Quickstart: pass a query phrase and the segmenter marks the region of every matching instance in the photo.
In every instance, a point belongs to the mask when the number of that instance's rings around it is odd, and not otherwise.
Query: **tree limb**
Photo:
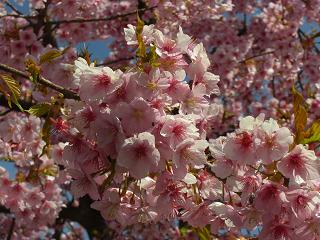
[[[2,18],[9,17],[19,18],[30,19],[34,19],[37,17],[35,16],[25,15],[11,14],[7,14],[6,15],[2,15],[1,14],[0,19]]]
[[[49,21],[48,22],[52,24],[61,24],[68,23],[78,23],[91,22],[108,21],[128,16],[137,14],[137,10],[126,13],[114,15],[109,17],[101,18],[96,18],[86,19],[82,18],[76,19],[55,20]],[[141,9],[139,10],[141,11],[147,11],[155,9],[158,6],[155,6],[147,8]]]
[[[9,232],[7,236],[6,240],[11,240],[14,229],[15,223],[15,217],[13,217],[12,222],[10,226]]]
[[[15,12],[20,15],[23,15],[23,13],[16,9],[9,1],[5,1],[4,4],[6,4],[9,8]]]
[[[275,53],[274,49],[273,51],[269,51],[263,52],[262,53],[251,56],[243,60],[239,61],[239,63],[244,63],[249,60],[262,56],[265,56],[266,55]]]
[[[63,94],[65,98],[70,99],[80,100],[80,98],[76,93],[61,86],[53,83],[45,78],[41,76],[39,76],[38,83],[39,83],[56,91]],[[2,70],[24,78],[29,79],[29,75],[26,73],[4,64],[0,63],[0,70]]]
[[[131,57],[127,57],[113,60],[105,62],[100,63],[95,66],[106,66],[118,63],[123,61],[127,61],[135,59],[134,58],[132,55]]]
[[[102,217],[99,211],[96,210],[90,207],[93,201],[90,197],[86,196],[85,196],[81,198],[79,200],[79,207],[73,207],[72,204],[68,204],[67,208],[62,208],[61,212],[59,214],[59,218],[55,221],[57,222],[61,222],[64,220],[68,220],[77,222],[81,224],[87,231],[91,240],[94,236],[98,237],[107,227],[105,221]],[[105,239],[109,239],[111,238],[107,238]],[[97,238],[100,239],[102,238]]]
[[[2,106],[8,108],[10,110],[21,112],[21,110],[14,104],[13,103],[11,108],[10,109],[8,102],[8,101],[4,95],[0,95],[0,106]],[[33,105],[32,102],[29,102],[24,100],[20,100],[18,101],[22,108],[24,109],[28,109]],[[2,116],[5,114],[1,113],[0,116]]]

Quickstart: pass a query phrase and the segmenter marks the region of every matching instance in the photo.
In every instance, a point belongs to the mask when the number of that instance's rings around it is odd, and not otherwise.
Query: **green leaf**
[[[88,65],[92,64],[91,63],[91,58],[92,54],[89,52],[88,47],[84,45],[79,51],[77,54],[79,58],[80,57],[81,57],[85,59]]]
[[[12,76],[4,74],[1,75],[1,77],[8,88],[10,92],[8,96],[8,94],[6,94],[8,102],[9,107],[12,108],[11,102],[12,102],[22,111],[24,111],[19,102],[18,101],[21,95],[20,86],[20,85]]]
[[[148,61],[149,61],[151,66],[154,67],[159,67],[160,65],[159,60],[158,62],[159,57],[157,53],[156,52],[156,46],[154,45],[150,47],[150,52],[148,54]]]
[[[292,87],[293,101],[294,118],[295,132],[296,130],[295,138],[295,142],[297,143],[301,143],[303,140],[304,136],[304,132],[307,122],[307,116],[308,118],[307,112],[304,106],[304,99],[302,95],[296,90],[294,86]]]
[[[50,112],[49,112],[46,118],[42,128],[41,131],[41,137],[44,142],[45,142],[45,146],[43,147],[42,152],[40,156],[44,156],[43,155],[48,153],[49,152],[50,144],[50,135],[51,125]]]
[[[144,26],[144,22],[140,19],[139,15],[137,13],[137,21],[136,32],[136,36],[138,44],[138,47],[136,55],[142,60],[146,58],[146,47],[143,40],[142,34]],[[141,66],[141,61],[137,64],[140,64]]]
[[[186,226],[182,226],[179,230],[180,230],[180,233],[182,237],[186,236],[189,230],[190,229]]]
[[[29,108],[29,110],[25,110],[32,115],[39,117],[40,117],[47,114],[50,111],[51,105],[50,103],[42,103],[35,105]]]
[[[211,240],[212,238],[209,230],[205,227],[201,229],[199,228],[195,228],[194,230],[197,234],[200,240]]]
[[[52,49],[54,50],[51,50],[45,53],[40,56],[40,65],[47,62],[50,62],[56,58],[60,57],[63,53],[62,51],[56,49]]]
[[[58,173],[58,169],[56,165],[51,165],[53,166],[48,166],[42,169],[40,169],[40,174],[44,175],[45,176],[56,176]]]
[[[315,120],[317,121],[314,121],[310,128],[305,132],[304,137],[304,138],[301,143],[306,144],[317,142],[320,142],[320,120]]]
[[[40,75],[41,70],[40,66],[38,66],[36,62],[35,62],[30,58],[25,61],[26,71],[28,71],[31,75],[29,76],[30,80],[34,83],[37,83]]]

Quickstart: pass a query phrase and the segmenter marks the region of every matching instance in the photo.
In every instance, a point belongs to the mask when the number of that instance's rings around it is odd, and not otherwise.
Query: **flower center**
[[[184,133],[184,126],[182,125],[177,125],[173,127],[172,132],[174,135],[178,136],[182,136]]]
[[[274,235],[275,239],[287,239],[286,237],[288,236],[287,229],[283,226],[279,225],[281,226],[276,226],[274,229]]]
[[[290,162],[289,160],[291,167],[292,167],[297,170],[300,170],[304,168],[304,162],[300,155],[298,154],[294,154],[296,155],[292,155],[290,158]]]
[[[299,195],[296,200],[297,204],[301,206],[306,206],[308,199],[308,198],[302,195]]]
[[[168,41],[166,41],[163,46],[162,49],[167,52],[171,52],[174,48],[174,45],[176,45],[172,42]]]
[[[240,134],[239,133],[237,140],[238,144],[240,144],[242,148],[247,149],[251,147],[253,143],[253,140],[251,134],[247,133],[248,132],[244,132]]]
[[[156,82],[148,82],[146,86],[147,88],[153,91],[157,89],[157,87],[158,87]]]
[[[98,75],[96,79],[97,84],[96,85],[100,87],[105,87],[109,86],[111,82],[111,78],[108,76],[104,74],[100,75]]]
[[[138,120],[142,119],[144,114],[143,115],[143,111],[136,109],[133,111],[133,117],[137,120]]]
[[[146,156],[147,148],[144,144],[140,144],[136,146],[134,150],[136,157],[137,158],[139,159]]]
[[[86,124],[90,124],[89,123],[94,121],[96,119],[96,115],[95,114],[92,110],[93,109],[88,109],[82,113],[83,118],[84,117]]]

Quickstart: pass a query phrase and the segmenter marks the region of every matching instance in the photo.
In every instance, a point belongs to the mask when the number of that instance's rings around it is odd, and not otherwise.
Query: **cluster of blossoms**
[[[0,116],[0,159],[14,160],[18,171],[17,180],[9,180],[7,171],[0,169],[0,206],[11,212],[0,215],[0,232],[15,238],[45,238],[39,230],[50,232],[46,227],[53,226],[63,205],[61,187],[71,191],[76,199],[89,195],[93,202],[90,206],[99,211],[117,239],[131,238],[138,239],[195,239],[197,234],[216,237],[244,235],[242,229],[261,231],[259,239],[320,239],[320,176],[319,147],[316,142],[308,145],[299,143],[299,128],[290,115],[297,106],[288,90],[294,82],[305,98],[307,107],[298,106],[309,111],[305,126],[314,123],[320,116],[319,53],[317,42],[319,31],[308,32],[303,28],[311,22],[319,22],[319,0],[307,1],[296,0],[248,1],[206,1],[82,1],[78,0],[58,1],[30,0],[30,16],[25,16],[8,4],[15,14],[9,12],[0,4],[0,62],[19,69],[39,70],[37,74],[76,94],[78,100],[64,99],[47,86],[45,87],[33,77],[33,83],[18,78],[21,88],[21,98],[28,103],[43,103],[51,106],[50,100],[55,100],[56,108],[41,115],[44,119],[19,113],[6,112],[6,106]],[[85,52],[78,58],[74,47],[81,41],[112,38],[110,62],[93,63]],[[73,232],[62,233],[60,238],[77,239],[83,233],[80,226]],[[139,18],[137,27],[129,24],[135,21],[137,8],[144,21],[155,24],[142,27]],[[44,132],[48,124],[52,125],[50,142]],[[68,47],[57,51],[60,44]],[[54,54],[59,57],[43,59]],[[295,132],[289,131],[294,124]],[[109,64],[114,68],[100,66]]]
[[[320,1],[276,1],[213,1],[209,3],[205,1],[182,2],[162,1],[157,1],[157,7],[154,11],[158,17],[156,27],[167,33],[173,32],[180,24],[185,31],[203,42],[206,49],[210,52],[209,58],[213,64],[212,72],[220,76],[221,80],[219,84],[223,98],[215,101],[221,106],[221,113],[216,123],[218,127],[215,131],[217,137],[235,128],[238,118],[242,115],[257,115],[264,111],[266,116],[278,119],[289,125],[291,120],[285,115],[293,109],[290,103],[290,94],[278,89],[289,89],[295,79],[303,80],[299,87],[304,93],[305,97],[315,100],[318,90],[315,86],[319,78],[319,48],[317,44],[319,28],[315,23],[320,18],[317,9]],[[122,56],[127,53],[119,51]],[[307,92],[304,86],[308,86]]]
[[[22,114],[18,113],[11,112],[5,116],[0,118],[0,143],[2,151],[1,150],[0,157],[2,159],[13,159],[18,166],[23,167],[27,167],[35,164],[35,162],[42,162],[43,167],[53,165],[53,160],[49,159],[45,156],[41,159],[31,159],[35,156],[39,156],[45,143],[44,142],[39,135],[39,132],[41,128],[41,121],[39,118],[32,116],[28,117]]]
[[[30,239],[30,237],[37,237],[40,231],[47,231],[49,225],[54,223],[61,209],[64,205],[64,201],[61,194],[62,190],[55,178],[53,177],[57,167],[54,163],[55,155],[51,159],[45,155],[41,156],[42,150],[45,144],[39,134],[41,127],[41,120],[33,116],[26,116],[22,114],[12,112],[0,118],[0,143],[1,149],[0,158],[9,161],[14,161],[18,168],[17,179],[15,180],[10,179],[7,171],[0,166],[0,205],[6,208],[14,217],[3,214],[0,217],[1,226],[0,230],[1,236],[6,236],[13,225],[13,239]],[[57,146],[52,149],[57,149]]]
[[[319,32],[314,23],[319,21],[319,15],[317,11],[320,1],[303,1],[299,0],[289,1],[278,0],[268,1],[205,1],[137,1],[79,1],[75,0],[67,1],[49,1],[35,0],[29,2],[31,18],[6,16],[7,12],[4,7],[1,22],[0,54],[4,62],[19,69],[24,69],[24,58],[31,56],[37,58],[48,51],[59,47],[59,41],[70,48],[59,60],[45,66],[40,70],[45,77],[56,76],[53,81],[67,88],[74,88],[70,80],[70,75],[61,62],[70,63],[75,60],[75,54],[74,47],[79,43],[96,39],[110,39],[110,53],[108,57],[102,64],[108,63],[123,67],[133,58],[133,51],[127,48],[121,29],[135,21],[135,12],[137,8],[141,10],[145,21],[151,23],[156,23],[156,27],[165,33],[174,32],[180,24],[186,32],[203,42],[205,48],[210,52],[209,57],[213,64],[212,72],[220,76],[222,80],[219,85],[222,93],[222,98],[215,100],[219,107],[219,114],[216,121],[215,135],[218,136],[234,129],[241,114],[250,115],[256,115],[261,112],[265,112],[265,116],[280,119],[287,124],[291,123],[286,115],[292,108],[289,95],[278,89],[288,89],[297,77],[304,79],[303,85],[308,85],[308,92],[303,94],[312,101],[319,101],[314,88],[319,76],[319,50],[317,44],[318,34],[313,32]],[[37,89],[29,93],[38,101],[40,96],[48,94],[48,90]],[[42,30],[39,25],[45,22],[49,25]],[[120,20],[112,16],[126,14]],[[26,89],[31,89],[28,83]]]
[[[293,135],[287,127],[280,127],[274,119],[264,120],[263,114],[256,118],[250,117],[241,118],[239,130],[213,140],[211,134],[218,111],[216,103],[212,100],[214,95],[220,93],[217,85],[219,78],[208,71],[210,63],[202,43],[198,44],[181,29],[173,40],[152,26],[144,26],[142,33],[143,45],[150,54],[155,53],[157,57],[148,59],[148,63],[138,59],[138,66],[124,72],[106,67],[96,67],[80,58],[75,62],[74,79],[82,102],[77,102],[72,100],[67,102],[65,119],[60,121],[58,137],[67,143],[64,147],[60,164],[73,179],[71,189],[76,198],[87,194],[96,201],[91,206],[100,211],[105,220],[114,222],[122,232],[127,227],[139,223],[144,224],[173,219],[178,219],[186,222],[193,227],[200,229],[210,226],[211,234],[218,237],[222,230],[239,236],[241,228],[253,229],[262,227],[261,239],[299,239],[306,236],[310,239],[316,239],[320,237],[318,230],[320,195],[318,191],[320,174],[319,162],[314,151],[300,144],[295,144]],[[125,29],[127,44],[141,46],[135,26],[130,25]]]
[[[40,231],[47,231],[49,225],[54,224],[59,212],[64,205],[61,193],[61,189],[58,184],[53,181],[48,180],[44,182],[42,186],[36,186],[23,182],[19,183],[10,179],[7,171],[1,167],[0,170],[0,183],[1,187],[0,192],[0,204],[8,209],[13,216],[0,213],[0,236],[6,236],[10,232],[10,228],[12,228],[12,239],[24,239],[37,238]]]

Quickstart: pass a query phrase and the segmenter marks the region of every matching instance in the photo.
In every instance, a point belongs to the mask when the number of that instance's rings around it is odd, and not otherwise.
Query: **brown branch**
[[[13,109],[8,109],[0,113],[0,116],[4,116],[11,112],[12,110]]]
[[[89,196],[85,196],[79,199],[79,207],[74,207],[71,203],[66,206],[68,207],[62,209],[56,222],[57,223],[65,221],[73,221],[77,222],[83,226],[87,230],[90,239],[96,238],[97,239],[101,239],[98,235],[102,234],[105,229],[109,229],[105,222],[100,213],[100,212],[92,208],[91,205],[93,201]],[[110,237],[105,239],[111,239]]]
[[[41,76],[39,76],[38,83],[39,83],[56,91],[63,94],[65,98],[70,99],[80,100],[80,98],[76,93],[61,86],[53,83],[45,78]],[[24,78],[29,79],[29,75],[26,73],[11,67],[4,64],[0,63],[0,70],[2,70]]]
[[[276,97],[276,93],[275,82],[275,78],[274,75],[271,81],[272,90],[272,94],[275,99]]]
[[[14,229],[15,223],[15,217],[13,217],[12,222],[10,226],[9,232],[7,236],[6,240],[11,240]]]
[[[114,15],[109,17],[101,18],[96,18],[86,19],[82,18],[76,19],[72,19],[58,20],[48,21],[49,23],[54,24],[62,24],[67,23],[65,24],[72,23],[78,23],[91,22],[108,21],[128,16],[137,14],[137,10],[126,13]],[[140,11],[147,11],[155,9],[158,6],[155,6],[151,7],[138,10]]]
[[[19,18],[30,19],[34,19],[37,17],[35,16],[23,15],[11,14],[8,14],[0,16],[0,20],[1,18],[10,17]]]
[[[239,63],[244,63],[249,60],[262,56],[269,55],[267,54],[272,54],[276,51],[268,51],[266,52],[265,52],[251,56],[243,60],[239,61]]]
[[[304,48],[303,45],[303,41],[306,40],[310,39],[310,37],[299,28],[298,31],[298,36],[303,48]],[[319,54],[320,52],[320,51],[314,42],[313,41],[312,48],[313,46],[317,54]]]
[[[23,15],[23,13],[16,9],[9,1],[5,1],[4,4],[5,4],[11,9],[15,12],[20,15]]]
[[[21,112],[21,110],[16,106],[18,105],[12,104],[11,109],[8,103],[8,101],[4,95],[0,95],[0,106],[8,108],[10,110]],[[30,102],[24,100],[20,100],[18,101],[22,108],[25,109],[29,109],[33,104],[34,103]],[[2,116],[5,115],[3,111],[0,115]]]
[[[134,58],[132,55],[131,57],[127,57],[113,60],[105,62],[100,63],[95,66],[106,66],[118,63],[123,61],[127,61],[135,59]]]

